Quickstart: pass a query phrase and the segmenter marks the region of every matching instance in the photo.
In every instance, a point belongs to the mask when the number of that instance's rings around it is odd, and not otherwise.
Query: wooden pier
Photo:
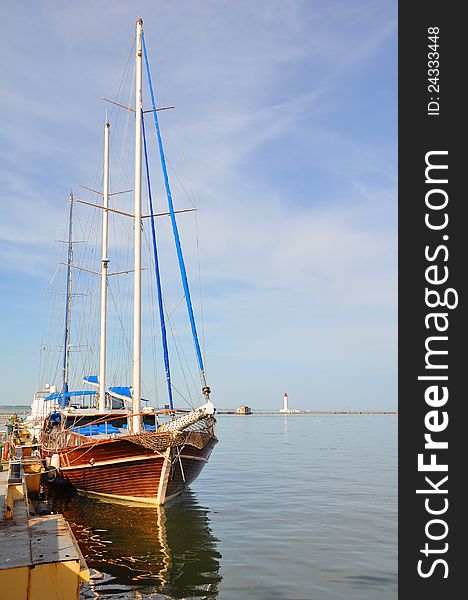
[[[78,599],[80,589],[83,583],[89,581],[89,571],[70,527],[61,514],[30,517],[30,507],[23,469],[20,461],[12,461],[9,466],[3,465],[4,470],[0,472],[0,597],[18,600],[67,600]]]

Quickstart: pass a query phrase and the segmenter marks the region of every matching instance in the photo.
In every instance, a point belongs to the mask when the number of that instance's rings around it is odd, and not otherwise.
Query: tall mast
[[[108,214],[109,192],[109,133],[110,125],[106,120],[104,131],[104,170],[103,193],[103,206],[102,239],[101,283],[101,305],[100,328],[100,357],[98,407],[99,412],[105,412],[106,388],[106,330],[107,308],[107,272],[109,260],[108,259]]]
[[[141,18],[136,21],[136,61],[135,84],[135,171],[134,194],[134,212],[135,216],[134,225],[134,335],[133,362],[132,429],[135,434],[141,431],[141,305],[141,191],[142,151],[142,22]]]
[[[67,270],[66,300],[65,315],[64,353],[63,360],[62,396],[60,404],[65,407],[68,403],[68,398],[66,395],[68,391],[69,351],[70,326],[71,320],[72,279],[73,247],[72,234],[73,236],[73,193],[70,191],[69,200],[68,247]]]

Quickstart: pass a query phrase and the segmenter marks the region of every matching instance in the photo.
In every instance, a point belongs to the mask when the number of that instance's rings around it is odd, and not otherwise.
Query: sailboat
[[[135,108],[128,108],[134,113],[135,135],[134,183],[134,214],[130,215],[134,222],[133,315],[133,341],[132,386],[106,387],[106,357],[108,268],[108,217],[110,212],[119,212],[109,207],[109,121],[104,126],[104,150],[103,205],[94,205],[102,214],[102,241],[100,303],[100,342],[99,375],[84,376],[84,380],[93,390],[69,390],[69,346],[72,286],[73,258],[73,234],[72,230],[74,198],[70,193],[64,349],[61,391],[49,388],[50,392],[35,400],[50,409],[41,424],[40,445],[41,454],[47,465],[47,480],[52,485],[67,485],[89,496],[149,504],[162,505],[182,492],[195,480],[207,462],[218,440],[215,431],[215,412],[206,378],[177,223],[173,203],[157,112],[154,95],[142,23],[139,18],[136,23],[135,66]],[[167,338],[167,325],[164,312],[154,222],[154,218],[166,213],[170,217],[190,327],[193,336],[204,404],[191,411],[174,409]],[[157,411],[142,407],[142,242],[142,157],[144,153],[150,210],[153,249],[168,401],[167,409]],[[154,213],[150,186],[144,116],[149,111],[153,116],[162,172],[168,204],[168,212]],[[144,56],[152,109],[144,112],[142,97],[142,66]],[[166,422],[159,420],[162,415],[166,416]]]

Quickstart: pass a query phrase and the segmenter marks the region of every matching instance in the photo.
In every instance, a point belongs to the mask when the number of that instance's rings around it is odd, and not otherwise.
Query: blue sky
[[[197,200],[206,323],[207,369],[215,403],[224,408],[244,404],[259,408],[280,406],[284,390],[295,408],[376,410],[396,408],[397,62],[396,4],[385,0],[333,1],[220,0],[156,2],[97,2],[3,2],[0,9],[2,27],[0,61],[2,126],[0,132],[0,331],[3,342],[0,372],[7,393],[1,403],[29,403],[38,384],[40,344],[44,334],[47,298],[44,294],[58,260],[57,229],[64,223],[68,191],[93,180],[102,145],[102,126],[106,108],[100,97],[111,95],[128,56],[136,18],[142,16],[160,106],[175,104],[177,109],[160,115],[169,160]],[[184,208],[188,202],[176,194],[176,206]],[[186,249],[189,265],[193,257],[190,242]]]

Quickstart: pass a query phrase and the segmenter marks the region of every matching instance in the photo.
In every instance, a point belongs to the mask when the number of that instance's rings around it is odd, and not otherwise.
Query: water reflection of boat
[[[140,591],[145,594],[164,594],[163,598],[216,598],[221,577],[219,573],[219,560],[221,556],[217,550],[217,540],[212,534],[207,509],[199,505],[194,494],[189,491],[166,507],[143,508],[133,504],[98,502],[79,496],[58,497],[54,499],[55,509],[63,514],[70,524],[89,567],[103,574],[103,578],[97,578],[90,585],[96,597]]]

